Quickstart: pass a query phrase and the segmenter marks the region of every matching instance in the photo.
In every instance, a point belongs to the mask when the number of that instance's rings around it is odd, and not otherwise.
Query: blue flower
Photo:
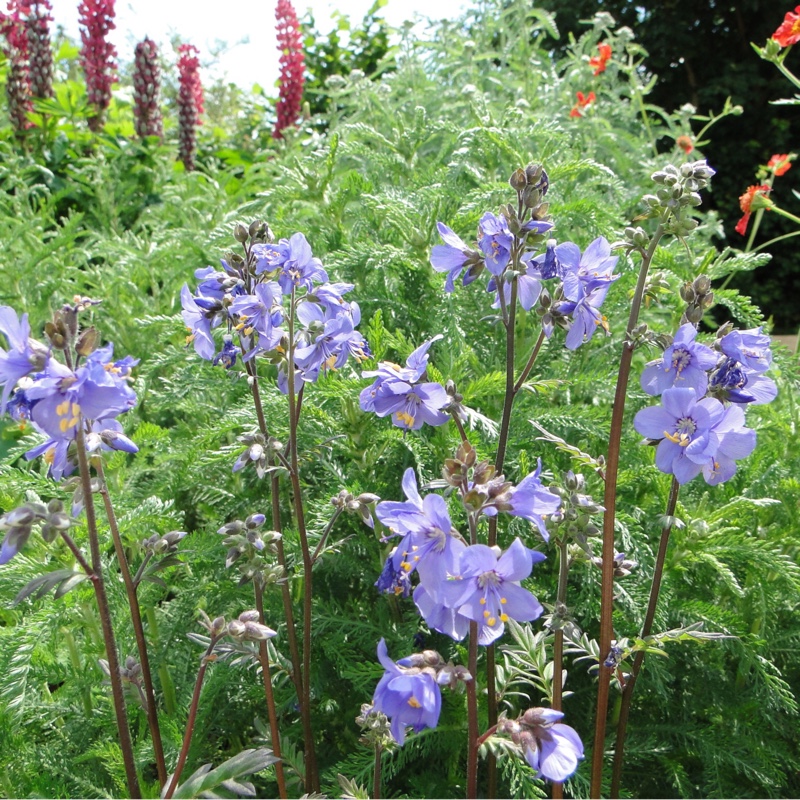
[[[454,282],[468,264],[479,264],[479,256],[475,251],[467,247],[465,243],[447,226],[441,222],[437,222],[437,228],[441,237],[444,241],[445,245],[435,245],[431,252],[430,263],[437,272],[448,272],[445,287],[446,292],[450,293],[454,291]],[[463,280],[463,285],[466,286],[478,277],[479,271],[468,269]]]
[[[240,295],[234,299],[229,308],[229,313],[237,318],[236,328],[249,341],[254,332],[258,334],[257,342],[244,358],[249,361],[257,352],[273,350],[279,343],[283,333],[279,326],[283,322],[282,293],[280,286],[274,281],[257,284],[252,295]]]
[[[418,610],[430,629],[444,634],[460,642],[469,632],[470,619],[462,614],[457,609],[448,607],[443,600],[437,601],[433,592],[429,591],[426,586],[420,583],[414,591],[413,598]]]
[[[505,218],[496,216],[490,212],[486,212],[481,218],[479,223],[478,244],[484,255],[487,269],[495,276],[499,276],[504,271],[510,260],[514,238],[509,229]]]
[[[513,619],[519,621],[532,621],[541,615],[543,608],[537,599],[528,591],[520,586],[519,582],[530,574],[535,561],[542,561],[544,555],[527,549],[517,537],[510,547],[498,558],[495,550],[485,545],[472,545],[462,550],[456,576],[440,585],[441,595],[445,604],[480,625],[479,644],[489,645],[503,634],[506,620]]]
[[[280,270],[277,279],[285,295],[291,294],[293,288],[304,287],[309,293],[313,290],[314,283],[328,283],[328,276],[319,258],[314,257],[310,246],[305,236],[299,232],[292,235],[290,239],[281,239],[278,244],[270,246],[274,255],[269,261],[269,268]],[[258,262],[256,272],[263,271]]]
[[[441,710],[441,691],[436,681],[432,675],[417,668],[405,667],[402,660],[396,664],[389,657],[385,640],[381,639],[378,646],[378,658],[386,671],[377,686],[373,698],[373,709],[386,715],[391,721],[391,733],[400,746],[404,745],[407,725],[417,732],[425,728],[433,728],[437,726]]]
[[[772,353],[770,349],[771,340],[769,336],[761,333],[761,327],[748,330],[741,331],[735,330],[721,338],[719,345],[723,353],[729,357],[739,362],[746,368],[754,373],[762,373],[768,370],[772,361]]]
[[[764,375],[748,369],[733,358],[726,358],[712,375],[709,386],[709,393],[722,400],[737,404],[748,404],[759,405],[771,402],[777,395],[778,390],[774,381]]]
[[[508,499],[503,503],[501,510],[513,516],[524,518],[535,525],[546,543],[549,539],[549,535],[545,523],[546,516],[555,513],[561,507],[561,499],[542,485],[540,477],[542,468],[541,459],[538,459],[536,470],[528,475],[515,487],[510,491]]]
[[[387,558],[380,576],[374,585],[380,593],[384,593],[391,594],[405,598],[409,596],[411,592],[410,574],[402,568],[398,569],[394,566],[394,550]]]
[[[696,391],[698,397],[705,395],[708,384],[708,372],[717,364],[717,356],[711,348],[695,342],[697,331],[693,324],[687,323],[678,329],[672,345],[665,350],[662,358],[648,363],[641,376],[641,385],[644,391],[651,395],[659,395],[666,389],[674,386],[679,388],[690,387]]]
[[[15,311],[10,306],[0,306],[0,332],[7,338],[9,350],[0,349],[0,385],[4,386],[0,406],[0,414],[4,413],[12,391],[20,379],[38,369],[42,369],[49,356],[44,346],[31,340],[27,313],[18,319]]]
[[[191,332],[189,340],[194,343],[194,347],[198,355],[206,360],[212,360],[217,352],[211,333],[212,328],[220,324],[221,318],[218,312],[221,308],[221,302],[215,301],[220,308],[209,307],[209,303],[202,297],[194,297],[185,283],[181,291],[182,315],[184,322]]]

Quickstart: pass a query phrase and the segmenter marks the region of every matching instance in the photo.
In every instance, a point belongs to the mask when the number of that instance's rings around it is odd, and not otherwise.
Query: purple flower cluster
[[[32,96],[39,98],[49,98],[53,96],[53,58],[49,28],[49,23],[52,19],[48,12],[53,9],[49,0],[31,0],[28,4],[28,16],[25,23],[29,50],[29,70]]]
[[[450,398],[442,384],[425,380],[429,357],[428,351],[432,343],[443,337],[439,335],[425,342],[412,352],[404,368],[392,362],[380,362],[377,370],[362,372],[364,378],[375,378],[375,382],[360,393],[360,406],[362,410],[376,413],[380,418],[391,414],[393,424],[405,430],[419,430],[424,423],[434,426],[445,424],[450,416],[441,410],[450,403]]]
[[[162,119],[159,103],[160,81],[160,69],[157,46],[153,40],[146,38],[136,45],[135,52],[133,81],[134,93],[134,113],[136,134],[141,138],[153,135],[163,139],[163,130]]]
[[[0,405],[0,413],[8,412],[15,421],[27,424],[46,437],[45,441],[25,454],[29,460],[42,454],[49,467],[49,474],[58,481],[76,469],[74,445],[79,427],[83,425],[87,450],[91,452],[101,448],[135,453],[139,449],[124,433],[116,418],[132,408],[136,402],[136,395],[130,386],[131,370],[139,362],[129,357],[119,360],[113,359],[113,346],[109,344],[93,351],[73,370],[55,359],[47,346],[30,338],[30,328],[26,313],[20,319],[11,307],[0,305],[0,330],[8,344],[8,349],[0,348],[0,385],[3,389]]]
[[[734,330],[718,338],[716,346],[720,353],[694,341],[698,331],[688,322],[682,326],[661,359],[650,362],[642,374],[641,385],[648,394],[661,396],[663,405],[640,410],[633,421],[638,432],[657,444],[655,463],[660,471],[673,475],[680,484],[686,483],[701,473],[708,484],[715,485],[729,480],[736,473],[736,461],[751,455],[756,443],[756,432],[746,427],[743,405],[769,403],[777,394],[776,383],[762,374],[771,366],[770,338],[758,329],[743,331]]]
[[[359,305],[343,298],[354,286],[344,283],[330,283],[320,260],[313,256],[309,243],[301,232],[274,244],[253,243],[247,261],[221,261],[222,271],[209,267],[196,270],[195,276],[200,282],[194,295],[186,284],[181,291],[182,315],[197,353],[203,358],[231,369],[240,355],[245,363],[262,353],[278,366],[278,386],[283,393],[288,393],[288,334],[286,301],[295,309],[293,353],[295,393],[304,382],[315,382],[323,372],[341,368],[351,356],[360,362],[369,357],[368,343],[356,329],[360,321]],[[225,333],[220,349],[215,341],[212,330],[224,324]]]
[[[413,470],[409,468],[404,474],[403,489],[408,500],[400,502],[385,501],[377,504],[376,516],[390,531],[390,535],[402,537],[400,543],[394,548],[376,585],[380,590],[407,596],[411,590],[410,577],[416,571],[420,581],[414,592],[414,601],[429,627],[459,640],[468,633],[470,620],[479,624],[479,644],[488,645],[501,636],[507,620],[530,621],[542,614],[542,607],[536,598],[519,583],[530,574],[534,563],[544,560],[544,555],[528,548],[517,538],[505,552],[479,544],[468,546],[452,525],[445,501],[440,495],[430,494],[421,498]],[[492,516],[499,510],[534,521],[537,526],[543,525],[543,518],[558,509],[561,500],[541,487],[538,468],[515,488],[507,491],[502,498],[486,505],[485,514]]]

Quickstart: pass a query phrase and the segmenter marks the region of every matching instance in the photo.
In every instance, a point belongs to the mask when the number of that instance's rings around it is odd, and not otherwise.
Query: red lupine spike
[[[301,34],[295,10],[290,0],[278,0],[276,11],[278,49],[280,53],[280,78],[279,97],[276,107],[277,119],[273,134],[273,138],[283,138],[282,131],[295,124],[300,112],[304,82],[304,59]]]

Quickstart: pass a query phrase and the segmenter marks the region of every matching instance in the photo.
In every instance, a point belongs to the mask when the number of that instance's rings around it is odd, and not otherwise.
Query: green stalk
[[[144,695],[146,699],[144,706],[152,739],[159,783],[162,788],[167,781],[167,774],[158,718],[147,644],[144,631],[136,584],[132,578],[113,507],[106,482],[101,458],[97,458],[94,463],[101,486],[100,492],[103,499],[106,515],[114,544],[121,575],[125,586],[137,647],[144,686]]]
[[[616,515],[617,482],[626,397],[633,352],[633,331],[637,324],[649,267],[659,242],[665,232],[664,224],[660,223],[643,258],[632,303],[621,356],[612,414],[607,458],[604,503],[605,508],[603,534],[600,633],[600,655],[595,734],[592,761],[590,797],[599,798],[602,792],[603,763],[611,671],[603,662],[610,650],[613,633],[614,538]]]
[[[644,639],[651,634],[657,606],[669,540],[673,524],[672,519],[674,515],[680,486],[677,480],[673,476],[665,515],[666,519],[661,536],[647,610],[639,638]],[[624,749],[627,726],[634,688],[645,657],[645,651],[638,651],[635,656],[632,671],[623,689],[617,731],[612,774],[611,797],[616,799],[619,795],[624,758]]]
[[[90,577],[94,590],[100,618],[109,669],[113,703],[129,793],[133,799],[141,796],[132,742],[128,723],[117,651],[110,608],[104,582],[97,524],[92,492],[90,470],[86,450],[86,442],[82,417],[76,427],[76,438],[77,452],[91,555],[91,572]]]
[[[564,633],[562,627],[554,631],[554,656],[552,709],[562,711],[563,686],[562,673]],[[568,579],[568,556],[566,540],[560,540],[558,544],[559,558],[559,574],[556,604],[557,609],[565,604]],[[553,782],[552,787],[552,799],[557,800],[563,797],[563,783]]]

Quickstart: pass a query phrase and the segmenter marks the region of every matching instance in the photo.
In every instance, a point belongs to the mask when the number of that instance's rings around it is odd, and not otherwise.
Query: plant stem
[[[662,532],[656,561],[647,610],[639,638],[643,639],[651,634],[658,601],[666,556],[680,485],[673,476],[665,515],[666,519]],[[631,673],[622,692],[622,699],[618,723],[612,775],[611,797],[616,799],[619,795],[624,758],[624,749],[627,726],[634,687],[645,657],[645,651],[641,650],[636,653]]]
[[[468,669],[472,679],[467,682],[468,744],[467,771],[467,784],[466,799],[470,800],[477,797],[478,749],[478,724],[477,691],[476,687],[477,673],[478,627],[476,622],[470,621],[469,642]]]
[[[132,577],[122,541],[117,521],[106,482],[101,457],[94,461],[96,471],[101,484],[100,492],[103,498],[104,506],[128,600],[137,646],[146,700],[144,705],[153,744],[159,783],[162,788],[167,781],[167,774],[150,667],[147,643],[145,636],[136,586]]]
[[[563,685],[563,678],[562,673],[564,636],[563,627],[559,627],[554,633],[554,656],[552,709],[562,711]],[[556,612],[565,607],[569,567],[567,545],[566,540],[560,540],[558,544],[559,558],[559,573],[556,604]],[[563,797],[563,784],[559,782],[552,782],[552,796],[555,800]]]
[[[291,593],[288,578],[287,562],[282,537],[277,539],[276,546],[278,562],[283,570],[285,578],[280,584],[287,630],[292,668],[291,678],[297,694],[298,702],[302,704],[303,690],[302,669],[293,612]],[[249,361],[247,367],[250,378],[250,384],[260,432],[267,439],[269,435],[260,394],[257,372],[254,362]],[[277,533],[282,533],[282,526],[280,510],[279,478],[276,472],[270,473],[272,526]]]
[[[600,631],[599,643],[600,653],[594,746],[592,756],[590,798],[597,798],[601,796],[606,727],[611,671],[604,663],[611,646],[613,631],[614,538],[616,513],[617,482],[626,397],[634,346],[633,341],[633,330],[637,323],[649,268],[659,242],[664,234],[664,225],[660,222],[642,260],[621,355],[612,414],[607,457],[604,502],[605,508],[603,534]]]
[[[301,699],[301,714],[304,732],[305,754],[305,787],[307,792],[318,792],[319,788],[310,713],[310,675],[313,578],[312,570],[313,564],[306,529],[303,502],[302,489],[299,476],[297,443],[299,400],[295,393],[294,334],[294,317],[296,309],[296,291],[293,286],[291,297],[290,310],[288,318],[288,393],[290,436],[290,474],[295,513],[301,545],[304,571],[303,580],[304,599],[303,608],[303,695]]]
[[[325,544],[326,540],[336,521],[343,511],[342,507],[335,508],[335,510],[325,529],[317,546],[311,558],[312,567],[316,561]]]
[[[91,555],[91,577],[99,613],[108,662],[113,701],[120,743],[130,796],[135,799],[141,796],[132,743],[128,722],[120,673],[119,662],[110,610],[103,577],[101,556],[94,503],[92,492],[90,469],[86,451],[86,444],[83,418],[76,427],[76,438],[77,452]]]
[[[280,743],[280,737],[273,689],[271,680],[269,656],[266,641],[262,640],[259,643],[259,654],[262,670],[262,675],[270,727],[273,753],[278,760],[275,765],[276,777],[280,799],[285,800],[287,796]],[[260,624],[266,625],[263,601],[263,591],[256,577],[253,582],[256,606],[258,611]]]
[[[542,345],[545,339],[545,337],[543,329],[540,333],[536,343],[528,360],[513,388],[514,394],[518,393],[531,371],[535,363]]]
[[[381,759],[382,749],[380,744],[376,743],[375,746],[374,767],[373,782],[373,800],[380,800],[381,796],[381,771],[382,763]]]
[[[465,430],[463,424],[458,416],[458,414],[455,410],[451,411],[451,415],[455,423],[462,441],[464,443],[469,443],[468,437]]]
[[[206,652],[202,658],[195,685],[186,725],[184,737],[177,764],[168,787],[163,797],[167,800],[173,796],[187,759],[195,724],[201,691],[206,669],[212,658],[213,650],[219,638],[212,635]]]
[[[73,540],[66,531],[60,531],[61,536],[67,546],[71,551],[82,568],[88,577],[93,580],[94,578],[94,574],[91,567]]]
[[[511,412],[517,391],[515,385],[514,375],[515,351],[515,325],[518,282],[515,278],[511,285],[511,293],[508,311],[508,320],[506,332],[506,387],[495,464],[497,474],[502,473],[504,464],[510,427]],[[490,526],[488,543],[490,547],[496,545],[496,533],[497,527],[496,523]],[[498,293],[502,294],[501,288]]]

